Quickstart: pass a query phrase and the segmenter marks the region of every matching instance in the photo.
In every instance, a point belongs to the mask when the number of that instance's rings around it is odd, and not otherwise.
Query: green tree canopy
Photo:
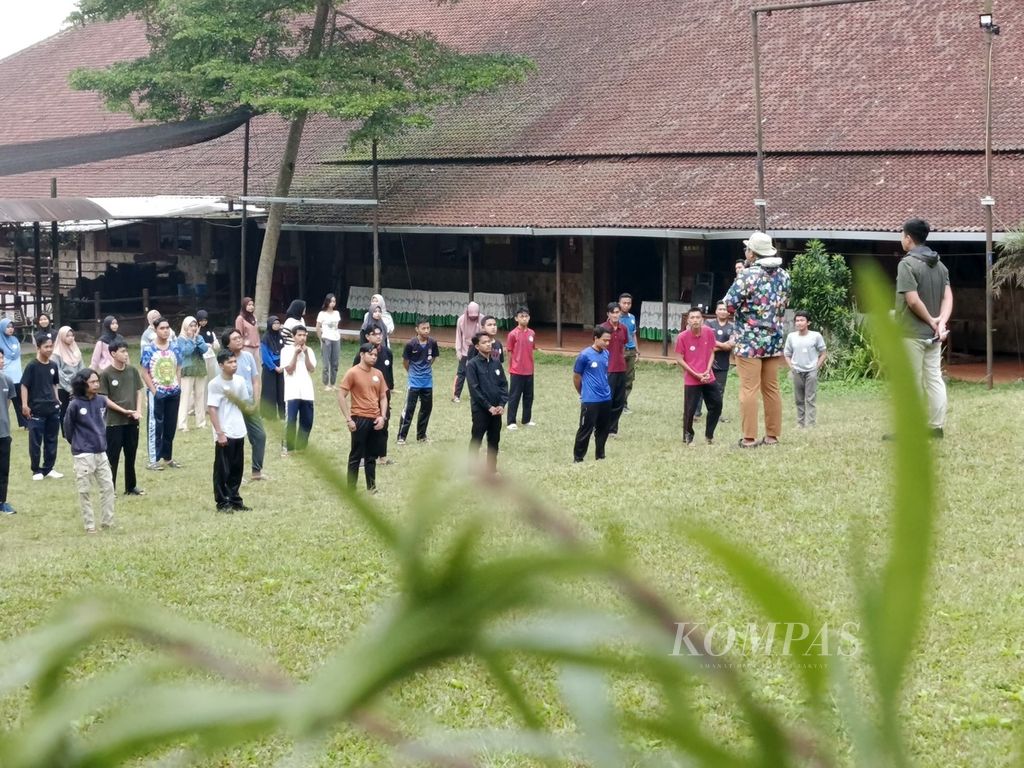
[[[73,89],[97,91],[111,110],[128,112],[140,120],[172,121],[224,114],[245,106],[257,113],[277,113],[291,122],[274,195],[288,196],[306,117],[315,113],[352,122],[349,143],[383,141],[408,128],[430,125],[430,110],[523,80],[533,67],[526,58],[504,54],[463,53],[422,31],[396,33],[382,30],[344,11],[343,0],[81,0],[73,19],[78,23],[138,16],[145,24],[151,51],[146,56],[98,70],[78,69],[69,78]],[[271,206],[260,261],[255,296],[259,313],[266,313],[284,206]]]
[[[810,313],[812,321],[817,327],[841,342],[848,342],[853,328],[853,311],[851,295],[852,274],[843,257],[838,254],[830,254],[822,241],[815,239],[808,242],[805,250],[795,257],[789,270],[792,282],[792,298],[789,306],[795,309],[804,309]]]

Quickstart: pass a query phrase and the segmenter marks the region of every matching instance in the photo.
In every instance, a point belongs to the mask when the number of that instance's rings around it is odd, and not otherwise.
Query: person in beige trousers
[[[189,413],[194,413],[196,428],[201,429],[206,427],[207,373],[205,355],[209,347],[199,330],[198,322],[194,316],[187,316],[182,323],[181,332],[176,341],[183,360],[181,378],[181,396],[177,429],[181,432],[186,432]]]

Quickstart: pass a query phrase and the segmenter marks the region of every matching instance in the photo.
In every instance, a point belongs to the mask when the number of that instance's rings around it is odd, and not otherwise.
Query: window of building
[[[189,221],[169,220],[161,220],[159,226],[159,246],[161,250],[170,250],[191,251],[193,242],[193,223]]]

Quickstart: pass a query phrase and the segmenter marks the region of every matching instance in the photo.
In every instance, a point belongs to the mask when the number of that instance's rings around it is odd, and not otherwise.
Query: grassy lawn
[[[546,357],[538,367],[536,428],[503,433],[499,466],[505,475],[531,484],[573,519],[588,536],[620,535],[648,580],[693,620],[742,626],[760,618],[748,599],[679,533],[685,522],[699,521],[748,546],[797,584],[833,626],[855,619],[851,551],[862,546],[870,564],[883,551],[890,500],[889,447],[878,439],[887,428],[887,399],[881,385],[821,385],[817,429],[797,430],[787,387],[783,444],[773,449],[738,451],[737,379],[731,376],[716,446],[681,444],[682,385],[679,373],[663,365],[642,365],[619,439],[609,442],[607,462],[572,465],[570,452],[578,414],[569,358]],[[270,437],[266,469],[269,482],[243,486],[242,495],[255,511],[231,516],[215,514],[211,486],[212,436],[192,429],[175,440],[175,457],[185,468],[151,473],[138,463],[144,498],[117,497],[117,530],[87,539],[82,530],[67,444],[61,441],[57,468],[68,476],[60,481],[31,482],[24,431],[14,435],[9,499],[19,513],[0,522],[0,640],[16,636],[41,623],[61,601],[102,589],[123,592],[244,635],[298,679],[312,674],[368,620],[395,589],[393,565],[376,540],[297,457],[281,458]],[[1019,523],[1024,388],[953,385],[945,440],[936,448],[940,493],[939,533],[928,619],[903,709],[913,758],[919,765],[970,766],[1006,764],[1016,753],[1024,681],[1024,534]],[[398,412],[404,402],[405,376],[399,372],[391,439],[394,466],[378,468],[379,505],[397,519],[413,503],[413,484],[432,473],[449,496],[452,522],[474,507],[491,510],[496,522],[487,544],[498,552],[538,536],[515,517],[507,501],[464,482],[454,460],[464,456],[469,433],[469,405],[447,402],[454,358],[446,349],[438,363],[430,445],[394,446]],[[474,664],[453,663],[418,677],[394,693],[390,704],[411,731],[434,723],[458,729],[514,725],[511,709]],[[762,699],[794,719],[802,712],[794,674],[779,657],[737,658]],[[375,765],[391,763],[386,749],[356,729],[339,729],[322,753],[321,765]],[[344,463],[349,441],[332,393],[319,392],[312,443]],[[696,701],[709,730],[724,740],[742,738],[742,727],[720,695],[707,688]],[[288,749],[283,740],[267,739],[209,761],[209,766],[267,766]],[[135,644],[103,644],[81,659],[79,674],[84,677],[139,653]],[[554,674],[548,669],[517,669],[535,700],[555,702]],[[645,686],[624,678],[615,684],[620,704],[643,711],[654,705]],[[617,599],[602,587],[570,582],[565,593],[584,603]],[[28,697],[0,702],[0,723],[13,728]],[[546,707],[553,728],[569,727],[558,705]],[[351,360],[354,346],[346,343],[341,360]],[[497,756],[489,765],[518,764]]]

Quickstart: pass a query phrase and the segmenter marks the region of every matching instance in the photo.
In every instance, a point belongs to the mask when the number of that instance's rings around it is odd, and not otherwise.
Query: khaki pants
[[[765,429],[765,436],[775,438],[781,436],[782,426],[782,404],[778,376],[781,360],[780,356],[765,358],[750,358],[736,356],[736,363],[740,383],[739,404],[743,437],[748,441],[758,439],[758,401],[763,401]]]
[[[932,428],[943,428],[945,420],[947,405],[946,387],[942,377],[941,362],[941,344],[933,343],[928,340],[907,338],[905,344],[913,370],[915,383],[922,389],[927,401],[928,424]]]
[[[188,414],[194,413],[196,428],[203,429],[206,425],[207,379],[203,376],[182,376],[180,384],[181,388],[181,397],[179,409],[177,430],[187,430]]]
[[[87,530],[94,529],[95,525],[91,496],[92,479],[95,478],[100,491],[102,510],[101,525],[108,526],[113,523],[114,515],[115,492],[112,475],[108,459],[105,453],[73,455],[73,464],[84,525]]]

